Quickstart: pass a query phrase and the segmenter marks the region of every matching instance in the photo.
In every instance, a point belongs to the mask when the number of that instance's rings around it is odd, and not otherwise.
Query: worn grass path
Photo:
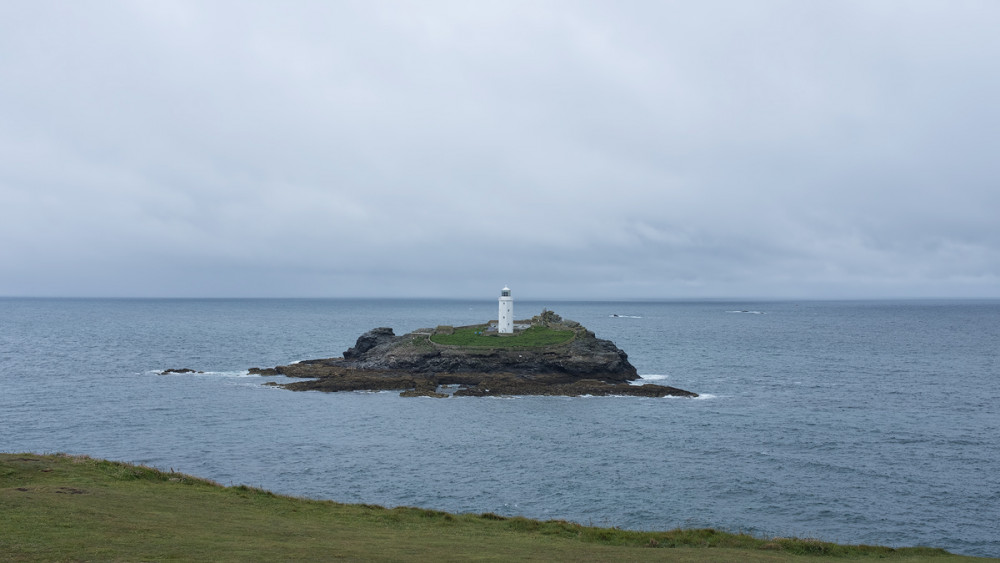
[[[839,545],[806,540],[776,539],[768,540],[707,530],[678,530],[667,532],[636,532],[588,527],[557,521],[545,522],[491,515],[457,515],[421,509],[349,505],[282,496],[246,486],[227,487],[185,475],[79,456],[20,454],[0,454],[0,561],[273,561],[277,560],[438,561],[811,561],[880,558],[911,562],[984,561],[926,548],[904,549]]]

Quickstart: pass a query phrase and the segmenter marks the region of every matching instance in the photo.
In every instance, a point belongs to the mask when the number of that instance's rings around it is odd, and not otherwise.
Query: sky
[[[0,2],[0,295],[110,297],[415,297],[496,298],[505,284],[521,299],[860,298],[997,298],[1000,291],[1000,3],[994,0],[522,1],[271,1],[55,2]]]

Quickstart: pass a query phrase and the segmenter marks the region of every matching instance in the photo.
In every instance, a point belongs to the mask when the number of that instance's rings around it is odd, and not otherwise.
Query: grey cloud
[[[1000,296],[1000,228],[992,215],[1000,202],[992,147],[998,144],[997,6],[989,2],[635,2],[618,3],[550,2],[313,3],[37,3],[8,6],[0,31],[0,91],[0,257],[0,295],[394,295],[470,296],[506,283],[545,296],[600,298],[720,296]]]

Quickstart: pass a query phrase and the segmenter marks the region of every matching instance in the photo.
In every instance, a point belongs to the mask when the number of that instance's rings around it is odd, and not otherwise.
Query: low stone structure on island
[[[497,321],[462,327],[441,326],[398,335],[389,327],[375,328],[365,333],[339,358],[309,360],[272,368],[251,368],[250,373],[262,375],[282,375],[304,380],[287,383],[270,383],[290,390],[349,391],[400,390],[404,396],[479,396],[540,395],[578,396],[583,395],[619,395],[653,397],[675,396],[696,397],[695,393],[667,386],[651,384],[637,385],[631,383],[641,378],[626,354],[611,341],[597,338],[595,334],[576,322],[563,319],[552,311],[544,311],[530,320],[515,321],[512,333],[500,332]]]

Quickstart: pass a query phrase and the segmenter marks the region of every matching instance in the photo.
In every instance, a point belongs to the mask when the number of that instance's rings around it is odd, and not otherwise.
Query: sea
[[[388,325],[399,335],[425,326],[474,324],[496,318],[497,300],[321,299],[62,299],[0,298],[0,451],[83,454],[183,472],[228,485],[243,484],[301,497],[390,506],[413,506],[462,513],[493,513],[641,530],[707,527],[768,537],[804,537],[844,543],[940,547],[959,554],[1000,557],[1000,300],[839,301],[515,301],[516,318],[528,318],[546,309],[578,322],[624,349],[646,382],[670,385],[701,394],[698,399],[614,397],[401,398],[397,392],[293,392],[264,384],[286,378],[249,375],[247,369],[341,355],[365,330]],[[190,368],[204,373],[159,375],[168,368]]]

